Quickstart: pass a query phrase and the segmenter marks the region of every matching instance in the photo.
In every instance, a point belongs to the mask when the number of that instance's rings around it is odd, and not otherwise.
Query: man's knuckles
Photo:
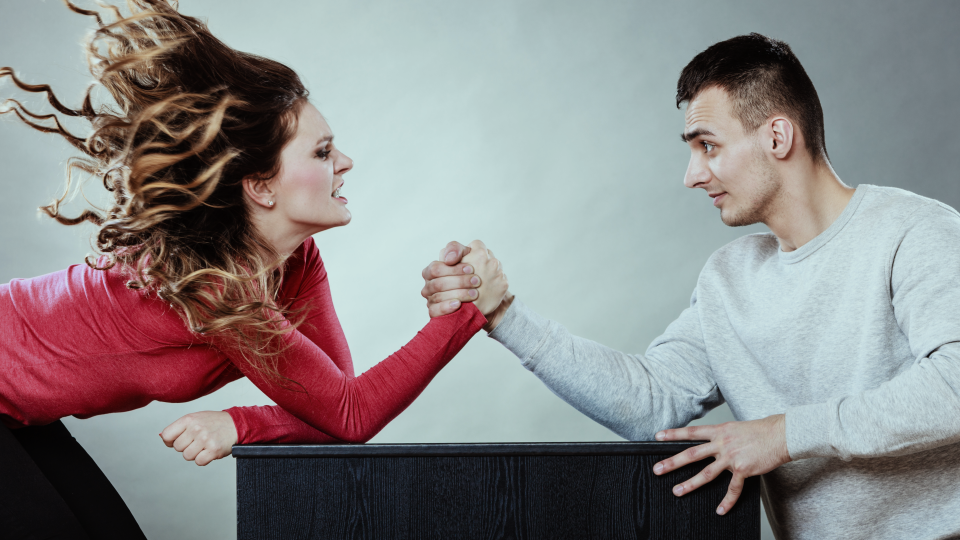
[[[747,476],[751,476],[755,474],[748,465],[741,460],[735,460],[730,464],[729,469],[734,475]]]

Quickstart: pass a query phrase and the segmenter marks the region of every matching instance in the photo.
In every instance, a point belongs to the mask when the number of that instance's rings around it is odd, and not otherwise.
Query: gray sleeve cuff
[[[831,443],[831,428],[830,415],[833,408],[830,403],[820,403],[793,407],[787,410],[785,414],[787,449],[791,459],[796,460],[817,457],[839,457],[848,461],[851,456],[843,456]]]
[[[519,299],[515,298],[500,324],[488,335],[503,345],[520,359],[526,369],[533,371],[536,363],[533,358],[549,334],[551,321],[541,316],[523,304]]]

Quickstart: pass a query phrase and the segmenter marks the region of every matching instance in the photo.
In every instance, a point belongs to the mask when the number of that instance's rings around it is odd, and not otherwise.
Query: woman
[[[228,454],[233,442],[364,442],[402,411],[487,320],[483,316],[499,304],[508,286],[497,261],[479,243],[456,272],[465,287],[480,286],[461,298],[466,307],[446,317],[435,318],[404,347],[362,375],[355,377],[349,351],[332,305],[324,265],[310,235],[346,224],[352,219],[340,190],[353,162],[335,146],[329,126],[311,103],[297,75],[283,64],[231,49],[212,36],[202,21],[181,15],[163,0],[133,0],[129,17],[112,8],[113,22],[66,2],[72,11],[95,17],[99,27],[86,45],[92,73],[116,103],[95,107],[90,89],[79,111],[64,106],[46,85],[25,85],[6,67],[0,73],[26,92],[42,93],[60,114],[90,121],[93,131],[86,139],[69,133],[54,115],[38,115],[9,99],[7,111],[38,130],[59,133],[87,156],[69,165],[99,178],[114,198],[109,208],[67,218],[59,209],[71,188],[43,211],[63,224],[95,223],[100,257],[55,273],[0,286],[0,321],[6,337],[0,346],[0,447],[5,477],[0,490],[0,529],[6,537],[143,538],[142,532],[108,481],[58,420],[66,415],[84,417],[139,408],[154,400],[181,402],[195,399],[245,375],[279,406],[239,408],[184,416],[161,433],[164,441],[201,465]]]

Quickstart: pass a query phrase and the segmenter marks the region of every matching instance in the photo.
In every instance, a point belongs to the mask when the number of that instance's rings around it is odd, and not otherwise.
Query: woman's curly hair
[[[221,337],[264,375],[280,378],[276,363],[282,349],[280,336],[296,327],[300,318],[277,303],[283,259],[253,227],[241,183],[245,177],[268,181],[280,171],[280,151],[295,133],[297,117],[309,94],[295,72],[281,63],[233,49],[214,37],[202,20],[180,14],[174,0],[127,0],[128,16],[114,6],[102,5],[103,12],[84,9],[64,0],[71,11],[95,18],[98,27],[85,40],[86,56],[94,80],[78,110],[63,105],[48,85],[26,84],[8,67],[0,68],[0,79],[8,78],[23,91],[43,94],[57,113],[38,115],[13,98],[6,100],[0,114],[13,114],[35,130],[58,133],[86,156],[69,159],[67,185],[61,196],[40,210],[66,226],[92,221],[98,228],[93,245],[103,258],[87,257],[87,264],[100,271],[115,267],[128,273],[130,289],[143,289],[175,307],[192,331]],[[71,181],[76,170],[98,178],[113,197],[108,209],[87,209],[74,218],[62,215],[60,205],[80,187]],[[57,114],[89,121],[93,132],[84,138],[63,127]],[[99,84],[111,94],[114,103],[94,104],[93,92]]]

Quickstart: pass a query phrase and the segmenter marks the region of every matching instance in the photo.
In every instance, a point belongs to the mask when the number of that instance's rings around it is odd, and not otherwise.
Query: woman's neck
[[[287,257],[296,250],[307,238],[320,231],[313,227],[307,227],[283,218],[278,214],[258,209],[252,212],[251,220],[260,237],[281,257]]]

